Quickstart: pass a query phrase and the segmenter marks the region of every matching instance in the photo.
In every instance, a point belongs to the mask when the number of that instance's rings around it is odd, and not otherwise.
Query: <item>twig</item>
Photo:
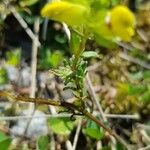
[[[148,144],[149,142],[150,144],[150,138],[148,134],[147,134],[145,130],[141,130],[140,132],[143,137],[145,140],[144,140],[146,144],[146,140]]]
[[[97,125],[101,127],[105,130],[111,135],[114,137],[129,150],[130,150],[129,146],[125,141],[109,128],[99,120],[90,113],[88,111],[84,110],[81,108],[71,103],[70,103],[63,101],[55,101],[48,99],[46,99],[36,98],[36,103],[39,104],[44,104],[48,105],[59,106],[75,111],[75,110],[83,114],[84,115],[88,118],[95,122]],[[35,98],[29,98],[18,96],[14,96],[11,94],[7,92],[1,91],[0,92],[0,97],[5,97],[11,100],[21,101],[26,102],[30,102],[35,103]]]
[[[100,67],[101,65],[99,62],[97,63],[93,64],[95,65],[90,66],[89,65],[87,69],[88,73],[90,71],[92,71]]]
[[[94,102],[95,102],[98,109],[100,113],[101,119],[102,117],[103,122],[107,122],[107,120],[106,116],[105,116],[102,108],[100,104],[99,99],[98,99],[94,90],[90,79],[88,75],[88,72],[86,77],[87,83],[89,87],[89,93],[91,94],[91,98],[93,98]],[[112,133],[114,134],[109,134],[113,136],[110,136],[110,138],[113,144],[112,144],[113,146],[116,142],[114,138],[114,137],[121,143],[129,150],[130,150],[129,146],[124,139],[123,139],[118,135],[114,132]],[[104,128],[105,124],[104,126],[100,121],[99,124],[100,122],[102,127],[103,126]],[[110,133],[107,129],[105,130],[108,131]],[[90,117],[89,115],[88,117]],[[97,121],[99,121],[98,119]],[[96,123],[96,120],[95,121]]]
[[[31,98],[35,98],[36,88],[36,75],[37,69],[36,71],[37,67],[37,60],[38,44],[38,39],[39,27],[40,23],[39,18],[37,18],[34,24],[34,28],[35,34],[33,41],[32,48],[32,55],[31,70],[31,85],[30,96]],[[30,103],[29,106],[29,114],[31,114],[33,116],[35,112],[35,104]],[[32,118],[30,118],[27,123],[27,125],[24,131],[24,136],[27,133],[29,126],[32,120]],[[36,104],[36,101],[35,102]]]
[[[38,40],[39,26],[40,25],[39,18],[37,18],[34,25],[35,35],[33,40],[32,49],[32,55],[31,70],[31,88],[30,97],[33,98],[35,97],[36,87],[36,79],[37,65],[37,60],[38,46]]]
[[[95,91],[94,90],[90,79],[88,73],[87,74],[86,79],[88,87],[89,92],[91,95],[91,97],[96,104],[97,107],[100,113],[100,115],[104,122],[108,121],[107,120],[104,114],[101,106],[98,98],[96,95]]]
[[[137,149],[140,150],[150,150],[150,145],[147,146],[142,148]]]
[[[142,124],[137,124],[137,127],[145,130],[150,130],[150,126]]]
[[[107,127],[95,117],[91,114],[89,112],[85,111],[84,114],[86,116],[92,120],[96,123],[101,127],[107,131],[108,133],[114,137],[115,137],[116,141],[117,139],[118,141],[119,142],[127,148],[127,150],[131,150],[130,146],[128,145],[124,139],[123,139],[109,128]]]
[[[55,144],[56,146],[55,141],[54,133],[51,131],[49,132],[50,136],[50,150],[55,150]]]
[[[69,113],[65,114],[57,114],[51,115],[53,114],[41,115],[35,115],[37,116],[33,115],[35,116],[29,115],[23,116],[25,115],[17,116],[11,116],[13,117],[9,116],[6,116],[2,117],[4,116],[0,117],[0,121],[5,121],[18,120],[22,119],[35,118],[62,118],[69,117],[73,114],[67,114]]]
[[[1,131],[8,135],[10,134],[10,129],[4,126],[0,126],[0,131]]]
[[[14,7],[10,6],[10,9],[12,13],[17,20],[23,28],[30,38],[33,40],[35,39],[35,36],[31,29],[29,28],[27,24],[24,20],[16,10]],[[38,45],[40,46],[41,45],[38,39]]]
[[[148,64],[141,60],[137,58],[134,58],[124,53],[120,52],[119,55],[120,57],[124,59],[139,65],[147,69],[150,69],[150,64]]]
[[[104,114],[105,117],[109,118],[113,118],[126,119],[133,119],[137,120],[140,119],[139,115],[138,114],[132,115],[128,115],[114,114]]]
[[[60,118],[65,117],[63,118],[68,117],[69,117],[73,114],[66,113],[68,114],[64,113],[60,113],[62,114],[52,114],[38,115],[34,116],[30,115],[23,116],[25,115],[17,116],[0,116],[0,121],[6,121],[17,120],[21,119],[36,118],[44,118],[42,117],[49,118]],[[128,115],[130,116],[126,115],[122,115],[110,114],[103,114],[108,118],[112,118],[127,119],[138,119],[138,115],[137,118],[133,115]],[[150,130],[150,127],[149,126],[141,125],[139,126],[137,126],[143,128],[147,130]],[[96,116],[100,113],[94,113],[95,117]],[[75,116],[78,117],[82,117],[80,116]],[[115,116],[112,116],[113,115]]]
[[[146,35],[144,31],[145,30],[137,29],[137,32],[138,34],[144,42],[149,42],[149,39]]]
[[[44,21],[42,29],[42,39],[45,41],[46,40],[47,30],[49,20],[46,18]]]
[[[82,120],[80,120],[80,122],[78,124],[75,135],[73,143],[73,150],[76,150],[76,148],[79,136],[81,128],[82,122]]]
[[[73,148],[71,143],[68,139],[65,143],[67,150],[73,150]]]
[[[116,44],[125,49],[130,50],[134,48],[133,46],[123,42],[116,42]]]

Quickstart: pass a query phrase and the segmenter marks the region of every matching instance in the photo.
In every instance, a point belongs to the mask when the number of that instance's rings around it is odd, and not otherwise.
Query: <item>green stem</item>
[[[76,70],[76,66],[81,55],[85,49],[85,46],[86,40],[83,36],[81,39],[81,41],[80,45],[78,49],[75,53],[75,56],[72,68],[74,70]]]

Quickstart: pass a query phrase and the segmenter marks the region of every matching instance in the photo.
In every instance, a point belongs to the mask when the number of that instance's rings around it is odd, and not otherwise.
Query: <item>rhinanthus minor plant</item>
[[[71,110],[73,114],[77,111],[79,114],[83,114],[91,119],[100,126],[102,127],[112,135],[120,142],[125,145],[126,145],[118,136],[117,134],[113,132],[101,122],[100,122],[93,116],[86,110],[88,110],[86,102],[89,98],[88,93],[84,87],[84,80],[86,76],[87,70],[87,63],[84,58],[93,57],[98,57],[97,53],[93,51],[87,51],[89,52],[84,51],[87,39],[93,39],[97,40],[97,38],[102,37],[106,39],[117,40],[130,41],[132,36],[134,35],[135,22],[135,18],[133,13],[125,6],[120,5],[115,7],[111,9],[101,9],[101,1],[97,0],[63,0],[59,1],[55,0],[45,5],[41,11],[41,15],[50,19],[67,24],[71,32],[71,38],[69,42],[71,51],[73,51],[73,56],[68,60],[64,60],[64,66],[57,69],[51,71],[60,77],[64,80],[65,88],[63,89],[71,89],[76,99],[73,103],[73,105],[64,102],[56,104],[59,105],[64,106]]]
[[[64,101],[55,101],[50,99],[34,98],[28,98],[20,96],[13,95],[8,92],[0,91],[0,97],[6,97],[11,100],[20,101],[30,102],[39,104],[43,104],[57,106],[65,108],[65,111],[72,113],[72,116],[76,114],[83,115],[95,122],[99,127],[101,127],[114,137],[123,145],[128,149],[131,149],[125,141],[118,135],[107,126],[108,121],[106,125],[101,113],[101,120],[98,119],[89,112],[89,108],[86,101],[92,100],[92,96],[88,93],[84,87],[84,80],[86,76],[87,72],[87,62],[84,58],[95,57],[100,57],[97,53],[93,51],[85,51],[85,48],[87,39],[92,39],[96,40],[101,36],[107,39],[129,41],[134,34],[135,19],[133,13],[125,6],[117,6],[111,9],[102,9],[100,0],[55,0],[45,5],[41,11],[42,17],[47,17],[53,20],[65,23],[67,24],[71,32],[71,37],[69,41],[70,45],[70,49],[72,50],[73,56],[68,60],[64,60],[64,65],[58,69],[51,70],[52,72],[62,78],[64,81],[65,86],[64,89],[70,89],[74,95],[75,101],[72,103]],[[99,139],[99,136],[96,138]]]
[[[41,11],[41,15],[44,17],[47,17],[53,20],[66,23],[69,27],[71,32],[70,47],[71,51],[73,51],[73,55],[69,61],[65,61],[64,66],[57,70],[53,70],[54,73],[62,78],[63,78],[65,85],[65,89],[72,89],[75,96],[80,103],[80,107],[85,108],[85,98],[87,95],[85,91],[83,82],[86,75],[86,62],[84,58],[91,56],[97,57],[98,55],[93,51],[84,52],[85,48],[86,41],[87,39],[102,36],[107,39],[111,39],[129,41],[134,34],[135,20],[134,14],[125,6],[120,5],[115,7],[110,10],[106,9],[100,9],[101,2],[97,0],[63,0],[59,1],[55,0],[45,5]]]
[[[27,98],[20,96],[13,95],[7,92],[0,91],[0,97],[6,97],[11,100],[30,102],[39,104],[43,104],[57,106],[65,108],[65,111],[71,111],[72,115],[77,114],[83,115],[87,117],[96,123],[100,127],[104,129],[111,135],[114,137],[123,145],[128,149],[131,149],[125,141],[118,135],[107,126],[108,122],[105,125],[105,121],[101,114],[101,120],[98,119],[89,112],[89,108],[87,102],[93,97],[86,90],[84,83],[84,79],[86,78],[87,70],[87,62],[84,58],[95,57],[100,57],[97,53],[93,51],[85,51],[86,41],[90,39],[98,41],[100,37],[107,39],[116,41],[117,40],[130,41],[132,36],[134,35],[135,19],[134,14],[125,6],[120,5],[115,7],[111,9],[101,7],[102,4],[100,0],[54,0],[51,2],[46,4],[41,11],[41,15],[48,18],[59,22],[66,23],[70,29],[71,35],[69,42],[71,51],[72,51],[73,55],[69,60],[64,60],[64,65],[58,69],[51,70],[52,72],[62,78],[64,81],[65,86],[64,89],[70,89],[74,95],[75,101],[72,103],[64,101],[55,101],[50,99],[46,99],[38,98],[37,99],[31,98]]]

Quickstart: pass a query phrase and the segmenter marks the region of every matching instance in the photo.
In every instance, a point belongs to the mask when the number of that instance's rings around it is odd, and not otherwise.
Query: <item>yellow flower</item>
[[[126,41],[130,41],[132,36],[134,35],[135,21],[135,17],[133,13],[125,6],[120,6],[122,5],[118,6],[117,6],[110,11],[109,16],[110,18],[109,19],[110,23],[109,21],[110,29],[111,29],[113,34],[116,36],[120,37],[122,40]]]
[[[105,9],[100,10],[96,11],[92,14],[91,15],[90,20],[88,26],[94,33],[97,37],[102,37],[106,39],[111,39],[109,40],[116,38],[117,40],[130,41],[132,36],[134,35],[135,21],[135,16],[126,6],[120,5],[113,8],[113,9],[109,11]]]
[[[86,19],[86,17],[88,14],[88,9],[82,5],[68,2],[66,1],[53,1],[55,2],[51,2],[45,5],[43,9],[41,10],[41,14],[43,17],[47,17],[51,19],[56,21],[65,22],[66,24],[71,26],[76,25],[80,25],[84,23],[85,23]]]

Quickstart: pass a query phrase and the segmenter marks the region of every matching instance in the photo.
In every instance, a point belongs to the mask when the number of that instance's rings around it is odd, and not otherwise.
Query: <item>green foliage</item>
[[[99,56],[97,52],[93,51],[86,51],[82,53],[82,57],[85,58],[99,58]]]
[[[129,85],[128,90],[128,94],[131,95],[142,94],[146,89],[147,88],[143,85]]]
[[[104,146],[99,150],[111,150],[108,146]]]
[[[13,66],[16,66],[20,64],[21,56],[21,50],[19,49],[15,49],[17,50],[9,51],[6,53],[6,59],[7,59],[6,63]]]
[[[125,149],[122,144],[118,143],[116,145],[116,150],[125,150]]]
[[[148,84],[147,83],[145,84],[137,84],[123,83],[119,83],[118,86],[118,92],[117,96],[119,100],[120,99],[122,100],[127,98],[127,96],[132,96],[136,99],[144,102],[149,102],[150,100],[150,88]]]
[[[11,138],[6,136],[3,132],[0,132],[0,148],[3,150],[8,150],[9,147],[11,143]]]
[[[51,67],[55,68],[58,67],[58,64],[59,66],[64,58],[63,54],[62,52],[57,50],[53,52],[52,53],[50,49],[41,49],[39,56],[40,58],[39,57],[39,62],[38,67],[41,69],[49,69]]]
[[[58,43],[63,44],[64,44],[68,41],[67,40],[65,37],[61,36],[58,34],[56,34],[55,39]]]
[[[150,71],[149,70],[145,70],[143,71],[139,71],[133,74],[134,73],[130,74],[130,77],[134,80],[143,80],[150,81]]]
[[[64,63],[64,67],[60,67],[59,69],[53,69],[52,72],[56,75],[63,79],[64,80],[65,88],[63,89],[73,89],[74,93],[75,96],[77,97],[83,92],[84,88],[84,86],[83,81],[87,71],[86,70],[87,62],[82,59],[84,58],[79,58],[79,61],[78,59],[76,66],[75,64],[75,60],[76,58],[74,56],[67,61],[65,59]]]
[[[49,137],[47,136],[40,136],[38,139],[38,150],[47,150],[49,145]]]
[[[6,69],[5,69],[1,67],[0,68],[0,85],[4,84],[8,82],[8,75]]]
[[[97,140],[101,140],[104,136],[104,132],[102,128],[101,128],[94,122],[90,120],[88,120],[87,127],[83,129],[83,133],[92,138]]]
[[[70,118],[49,118],[48,123],[51,130],[56,134],[65,135],[69,135],[73,129],[74,127],[74,122],[71,121]]]
[[[113,39],[106,38],[96,34],[93,36],[95,36],[95,40],[97,43],[97,44],[101,45],[101,46],[109,49],[117,47],[117,45],[113,40]]]
[[[73,32],[71,34],[71,38],[69,43],[70,47],[70,52],[71,54],[75,54],[78,50],[80,45],[81,39],[81,37],[77,34]]]

